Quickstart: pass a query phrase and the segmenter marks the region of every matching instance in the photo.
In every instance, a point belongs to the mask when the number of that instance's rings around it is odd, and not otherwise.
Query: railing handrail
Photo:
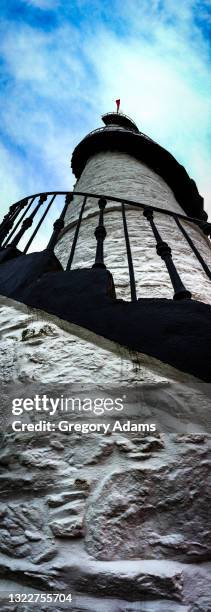
[[[145,209],[146,208],[153,209],[153,211],[176,218],[175,216],[186,221],[192,222],[200,226],[205,220],[201,219],[197,217],[190,217],[181,213],[172,211],[168,209],[164,209],[160,207],[157,207],[151,204],[149,206],[148,204],[127,199],[123,197],[119,198],[111,195],[102,193],[98,194],[89,192],[82,192],[70,190],[71,191],[51,191],[39,192],[35,194],[31,194],[28,198],[35,198],[46,195],[47,196],[54,195],[69,195],[80,196],[99,199],[103,197],[108,201],[113,201],[122,204],[122,202],[126,204]],[[22,198],[13,204],[17,205],[22,202],[24,198]]]
[[[115,210],[122,212],[122,219],[127,257],[132,302],[137,299],[135,273],[130,238],[130,230],[127,223],[127,212],[130,207],[139,209],[148,222],[155,240],[155,246],[157,253],[165,263],[174,293],[174,299],[191,299],[191,292],[185,286],[174,261],[171,247],[162,236],[162,231],[159,227],[159,219],[154,218],[154,212],[174,219],[172,225],[175,224],[193,252],[207,276],[211,281],[211,271],[184,224],[180,223],[181,220],[194,224],[200,228],[204,234],[211,236],[211,224],[202,219],[187,216],[182,213],[118,196],[71,190],[73,191],[58,191],[40,192],[13,204],[0,226],[0,263],[21,255],[25,256],[57,196],[65,196],[65,201],[60,212],[59,217],[55,219],[50,239],[43,251],[53,257],[55,248],[60,238],[69,229],[69,225],[65,226],[65,217],[71,201],[75,198],[84,198],[78,216],[71,225],[75,224],[75,229],[70,253],[65,271],[70,271],[73,261],[78,238],[85,207],[88,199],[92,199],[97,202],[99,213],[99,221],[94,233],[96,240],[96,253],[93,267],[105,268],[104,257],[104,241],[107,234],[104,222],[104,213]],[[35,221],[35,225],[24,249],[21,251],[18,245]],[[17,208],[17,213],[11,216],[10,211]],[[94,215],[95,207],[90,208]],[[33,202],[39,198],[34,207]],[[107,203],[113,204],[107,208]]]
[[[123,130],[126,128],[122,127],[124,126],[111,124],[112,125],[106,125],[102,127],[98,128],[95,129],[90,132],[83,138],[81,142],[82,142],[87,139],[93,134],[111,130],[111,131],[115,129],[116,130]],[[155,141],[150,137],[146,134],[140,131],[137,131],[137,135],[143,136],[145,138],[151,142],[155,143],[156,145],[156,141]],[[128,120],[130,118],[126,116]],[[133,131],[131,127],[131,132]],[[128,128],[127,131],[130,131]]]

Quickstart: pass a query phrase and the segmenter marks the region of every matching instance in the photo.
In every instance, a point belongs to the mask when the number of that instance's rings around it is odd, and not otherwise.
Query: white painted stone
[[[167,208],[172,211],[183,213],[184,212],[177,202],[171,189],[162,178],[142,162],[125,153],[110,151],[103,151],[89,158],[80,178],[75,185],[75,191],[88,191],[99,194],[104,194],[117,197],[152,205],[163,208]],[[71,220],[72,216],[69,211],[67,216],[67,220]]]
[[[89,192],[127,198],[136,201],[177,212],[184,213],[176,200],[172,191],[162,178],[144,164],[126,154],[117,152],[102,152],[90,158],[80,178],[75,186],[75,191]],[[156,253],[155,240],[148,222],[143,216],[142,211],[128,205],[127,210],[127,219],[134,265],[138,297],[162,297],[171,298],[173,294],[172,286],[164,263]],[[202,267],[172,218],[157,212],[155,218],[162,238],[167,241],[172,249],[173,259],[185,285],[192,293],[194,299],[207,303],[211,303],[211,284]],[[105,212],[105,223],[107,234],[105,241],[105,264],[113,274],[118,298],[130,300],[130,292],[127,260],[120,205],[109,202]],[[95,257],[96,243],[94,232],[98,222],[97,200],[89,198],[86,207],[73,263],[74,268],[89,267],[93,265]],[[75,222],[78,216],[83,197],[75,197],[68,210],[66,218],[66,223],[68,230],[59,241],[56,252],[61,261],[65,266],[70,250],[75,229]],[[211,266],[211,253],[209,241],[198,228],[187,222],[183,222],[193,241],[209,266]]]
[[[93,385],[96,389],[101,386],[132,386],[146,382],[164,382],[170,379],[191,380],[191,377],[187,377],[173,368],[140,354],[140,355],[94,334],[75,325],[67,324],[53,316],[38,311],[4,297],[0,297],[0,326],[1,330],[0,349],[0,381],[7,383],[17,382],[26,383],[32,382],[43,383],[69,383]]]

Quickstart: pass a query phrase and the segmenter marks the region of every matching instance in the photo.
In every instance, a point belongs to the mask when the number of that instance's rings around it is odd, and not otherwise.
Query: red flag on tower
[[[116,100],[117,110],[117,114],[119,111],[120,103],[120,99],[118,99]]]

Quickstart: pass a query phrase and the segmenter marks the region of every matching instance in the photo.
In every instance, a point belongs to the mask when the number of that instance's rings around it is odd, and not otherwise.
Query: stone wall
[[[211,599],[209,572],[211,551],[209,509],[210,479],[210,435],[206,433],[208,409],[207,390],[196,381],[151,360],[143,364],[144,358],[97,337],[85,337],[84,330],[75,328],[64,329],[64,322],[1,297],[0,321],[1,327],[1,420],[0,477],[1,496],[0,513],[0,558],[1,590],[12,592],[73,592],[73,603],[62,607],[58,603],[50,608],[57,612],[64,609],[80,612],[124,612],[128,610],[148,612],[209,612]],[[118,389],[118,394],[126,391],[127,397],[123,420],[143,421],[161,417],[161,427],[153,434],[119,431],[84,435],[56,432],[39,434],[34,432],[13,433],[8,425],[12,397],[33,397],[34,393],[64,391],[67,385],[68,392],[85,387],[96,396],[100,389],[106,396]],[[0,592],[1,612],[29,612],[30,604],[7,605]],[[49,604],[39,604],[39,612],[47,612]],[[173,380],[182,383],[175,389]],[[142,392],[148,385],[149,395]]]
[[[173,380],[176,375],[182,381],[186,376],[163,364],[158,364],[150,358],[141,358],[136,352],[132,353],[127,349],[97,336],[76,326],[68,326],[67,331],[63,328],[65,322],[61,322],[60,328],[55,322],[56,318],[46,314],[38,312],[34,309],[0,296],[0,321],[1,337],[0,344],[1,348],[0,355],[0,380],[4,383],[24,383],[34,382],[47,384],[51,383],[80,384],[83,379],[83,384],[103,386],[107,384],[128,386],[147,381],[159,382],[168,380],[170,372]],[[156,370],[160,370],[160,375]]]

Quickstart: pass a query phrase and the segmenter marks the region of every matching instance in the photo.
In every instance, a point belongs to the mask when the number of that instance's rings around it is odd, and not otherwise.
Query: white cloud
[[[15,201],[19,199],[21,192],[21,185],[23,189],[22,194],[24,196],[25,189],[24,180],[24,170],[21,163],[17,157],[18,156],[13,157],[9,151],[5,146],[1,144],[0,147],[0,173],[1,195],[1,214],[4,215],[8,208],[8,204],[10,204]]]
[[[207,44],[194,22],[194,7],[196,3],[191,0],[182,1],[166,0],[143,1],[129,0],[124,3],[113,3],[116,14],[116,25],[123,16],[127,25],[127,34],[118,34],[116,28],[98,22],[91,24],[80,32],[66,20],[55,29],[45,32],[23,23],[17,27],[7,23],[7,35],[1,38],[2,52],[13,87],[6,96],[2,95],[2,127],[10,141],[16,146],[16,150],[0,151],[0,166],[4,169],[1,184],[9,183],[9,189],[5,189],[6,200],[44,189],[70,189],[74,180],[69,167],[71,151],[84,134],[100,125],[99,115],[115,107],[115,98],[121,97],[121,110],[137,121],[138,127],[172,152],[196,181],[202,195],[206,196],[205,206],[211,210],[211,182],[209,169],[211,158],[210,135],[210,110],[211,90]],[[30,0],[33,4],[42,8],[56,7],[58,3],[47,0]],[[24,151],[24,155],[18,155],[18,148]],[[87,3],[81,2],[84,8]]]
[[[208,170],[211,159],[210,130],[210,113],[211,89],[209,57],[207,47],[200,34],[192,42],[192,35],[196,28],[193,23],[192,2],[187,2],[181,15],[176,7],[170,14],[176,13],[182,23],[181,28],[165,25],[162,15],[159,23],[157,19],[152,19],[150,32],[157,26],[152,37],[143,37],[143,32],[149,24],[150,15],[146,13],[146,3],[142,2],[140,12],[132,11],[134,3],[130,4],[130,14],[132,32],[126,39],[119,39],[117,35],[104,28],[97,32],[95,40],[91,37],[86,43],[86,51],[94,66],[98,77],[98,90],[102,111],[112,108],[111,98],[121,97],[121,110],[135,119],[140,129],[148,134],[169,150],[177,157],[197,183],[198,187],[205,199],[205,208],[211,212],[211,178]],[[143,16],[138,30],[138,14]],[[168,1],[168,9],[174,6]],[[168,17],[165,12],[165,22]],[[98,54],[93,50],[98,48]]]
[[[59,7],[60,3],[60,0],[23,0],[21,1],[28,5],[33,7],[38,8],[42,10],[54,10]]]

